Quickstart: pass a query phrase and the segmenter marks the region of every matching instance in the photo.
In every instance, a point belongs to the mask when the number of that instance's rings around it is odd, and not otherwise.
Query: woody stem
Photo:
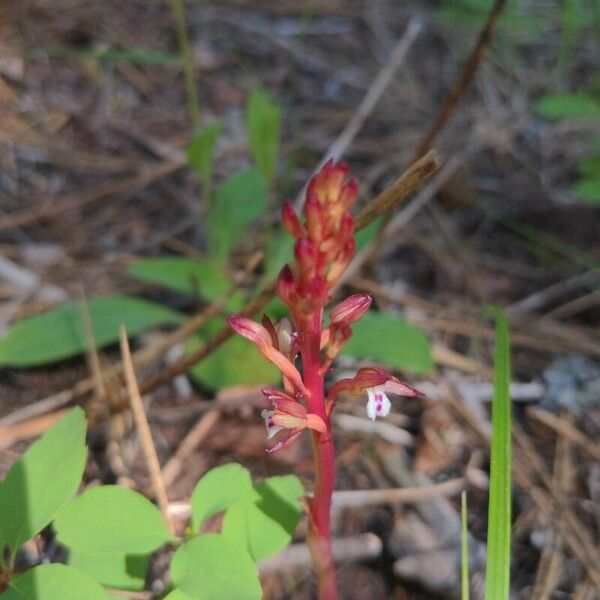
[[[330,519],[332,495],[335,481],[335,460],[330,421],[325,409],[324,388],[324,374],[321,368],[320,353],[320,344],[322,325],[322,309],[311,314],[303,323],[301,342],[304,382],[310,393],[308,401],[308,410],[322,418],[327,427],[327,432],[323,434],[312,431],[312,443],[315,462],[316,479],[314,496],[310,506],[308,542],[317,579],[319,600],[337,600],[336,576],[332,558],[330,535]]]

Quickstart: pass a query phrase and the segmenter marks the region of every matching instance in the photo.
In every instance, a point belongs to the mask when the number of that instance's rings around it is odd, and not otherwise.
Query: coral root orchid
[[[277,327],[265,316],[262,325],[244,317],[230,316],[228,321],[233,330],[256,345],[260,353],[282,371],[285,391],[266,388],[262,391],[273,407],[262,412],[269,439],[281,433],[283,437],[267,450],[272,452],[287,446],[305,430],[311,431],[316,473],[314,497],[308,502],[309,522],[308,542],[317,577],[320,600],[332,600],[338,597],[330,544],[330,515],[335,476],[334,455],[330,416],[340,393],[367,394],[367,414],[372,419],[389,414],[391,403],[387,394],[417,397],[420,393],[383,369],[363,368],[352,378],[343,379],[334,384],[326,396],[324,390],[324,377],[334,359],[352,335],[351,326],[369,310],[372,298],[367,294],[354,294],[331,309],[328,327],[324,327],[324,309],[330,298],[331,293],[354,254],[354,222],[351,211],[358,189],[355,179],[346,180],[347,166],[330,161],[314,176],[307,187],[303,223],[290,202],[285,203],[282,210],[282,220],[285,228],[295,239],[294,264],[284,267],[278,278],[278,296],[290,308],[291,322],[284,320]],[[302,367],[302,376],[294,363],[299,355]]]

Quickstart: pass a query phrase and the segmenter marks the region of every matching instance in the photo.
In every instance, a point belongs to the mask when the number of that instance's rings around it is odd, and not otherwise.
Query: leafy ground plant
[[[295,476],[270,477],[257,484],[253,483],[249,472],[239,464],[229,464],[212,469],[196,485],[191,498],[192,521],[187,530],[178,536],[170,533],[157,507],[138,492],[115,485],[90,487],[74,498],[81,481],[87,454],[85,439],[86,424],[83,410],[76,408],[70,411],[15,462],[0,485],[0,543],[4,559],[0,564],[0,599],[5,600],[106,599],[108,590],[137,591],[144,589],[152,554],[163,547],[174,550],[170,569],[173,585],[167,596],[170,600],[259,599],[262,595],[256,562],[277,552],[289,544],[301,513],[299,499],[304,493],[301,483]],[[45,530],[44,541],[51,535],[68,551],[67,564],[39,564],[19,550],[25,543]],[[218,513],[224,513],[221,533],[204,533],[204,526]],[[16,567],[25,560],[30,568]]]

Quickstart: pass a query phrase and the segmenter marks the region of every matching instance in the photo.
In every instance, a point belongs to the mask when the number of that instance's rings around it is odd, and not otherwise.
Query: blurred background
[[[426,149],[435,148],[441,169],[399,207],[386,236],[376,236],[380,221],[361,234],[359,246],[369,255],[346,282],[345,291],[370,291],[377,308],[335,367],[334,378],[365,364],[385,364],[428,395],[424,401],[397,400],[387,423],[366,421],[362,401],[348,400],[336,425],[339,490],[435,487],[408,502],[366,500],[335,512],[334,537],[356,538],[357,551],[339,566],[341,598],[447,599],[460,597],[460,490],[468,490],[472,596],[482,598],[486,532],[493,330],[482,309],[492,303],[506,308],[511,329],[515,434],[512,583],[515,598],[591,600],[600,596],[597,586],[600,515],[600,235],[600,4],[597,0],[293,1],[21,0],[0,7],[0,474],[68,403],[80,403],[89,415],[91,450],[85,481],[120,481],[149,493],[150,488],[134,427],[110,385],[101,393],[90,383],[91,343],[77,323],[82,300],[89,305],[102,376],[119,357],[114,345],[119,322],[125,321],[140,356],[140,380],[149,380],[147,411],[162,465],[177,457],[180,465],[168,475],[169,500],[186,502],[198,477],[215,465],[237,460],[259,477],[295,472],[310,490],[312,466],[307,439],[266,457],[259,388],[278,379],[242,340],[228,343],[190,370],[177,367],[224,323],[219,312],[190,337],[165,344],[166,331],[238,286],[220,312],[239,311],[291,255],[277,224],[282,200],[296,197],[324,157],[343,158],[360,184],[359,208],[392,184]],[[261,576],[266,598],[311,598],[315,589],[309,565],[283,566]],[[267,313],[281,317],[281,305],[270,304]],[[191,450],[181,450],[181,441],[192,433]],[[165,577],[158,563],[150,577]]]

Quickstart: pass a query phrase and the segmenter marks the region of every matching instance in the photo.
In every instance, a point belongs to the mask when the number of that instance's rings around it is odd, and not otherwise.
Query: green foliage
[[[219,123],[215,123],[201,129],[194,137],[186,152],[189,164],[198,174],[200,178],[206,200],[210,200],[210,195],[212,184],[213,164],[215,147],[222,131],[222,125]]]
[[[235,462],[212,469],[199,480],[194,489],[191,497],[192,523],[195,531],[199,530],[202,524],[206,519],[227,508],[232,506],[241,501],[246,501],[253,493],[252,481],[249,471]]]
[[[116,485],[108,485],[88,489],[83,494],[60,510],[54,522],[54,527],[59,541],[69,548],[87,554],[112,554],[116,555],[139,554],[146,554],[169,542],[171,538],[159,511],[150,501],[135,491]]]
[[[294,240],[285,230],[281,229],[272,234],[266,253],[265,270],[264,278],[268,281],[276,277],[284,266],[292,261],[293,257]]]
[[[538,102],[536,109],[538,113],[549,120],[572,119],[596,122],[600,122],[600,101],[596,96],[583,92],[569,94],[562,94],[546,96]],[[579,170],[583,177],[579,179],[572,189],[573,193],[581,199],[596,203],[600,201],[600,154],[594,154],[581,160],[578,166]]]
[[[59,509],[77,490],[83,473],[87,452],[85,444],[85,417],[81,408],[74,408],[38,440],[32,444],[19,460],[12,465],[0,487],[0,550],[7,544],[11,555],[25,542],[37,534],[50,523]]]
[[[276,385],[281,381],[280,371],[265,359],[250,342],[238,336],[233,336],[189,371],[190,376],[196,381],[211,389],[220,389],[231,386],[240,385]],[[197,336],[190,339],[188,343],[188,351],[192,352],[201,345],[204,336],[209,336],[218,330],[224,325],[220,320],[214,320],[205,327],[201,337]]]
[[[266,199],[267,193],[264,179],[256,169],[248,169],[235,174],[220,185],[216,192],[216,198],[209,212],[207,222],[207,229],[210,255],[220,262],[225,263],[233,246],[238,243],[248,225],[264,213],[266,206]]]
[[[368,312],[360,321],[353,325],[353,334],[348,343],[343,350],[343,354],[359,358],[370,358],[375,359],[391,367],[409,370],[418,373],[430,372],[434,365],[431,355],[431,344],[422,331],[401,318],[389,313]]]
[[[596,203],[600,203],[600,177],[581,178],[572,190],[576,195],[585,200]]]
[[[260,600],[262,593],[256,565],[244,547],[223,535],[211,534],[203,534],[182,545],[174,555],[171,564],[171,575],[176,586],[193,600]]]
[[[496,309],[496,340],[494,358],[494,391],[492,412],[491,466],[488,514],[487,560],[485,598],[489,600],[509,599],[510,588],[511,491],[511,401],[509,388],[511,375],[509,334],[506,316],[503,311]]]
[[[566,119],[595,120],[600,119],[600,101],[595,97],[590,94],[583,92],[568,94],[557,94],[545,96],[536,105],[536,110],[539,115],[550,120]]]
[[[68,564],[77,570],[85,573],[101,584],[114,589],[133,591],[138,591],[144,588],[149,561],[149,555],[100,554],[87,554],[70,550]]]
[[[71,567],[60,564],[44,564],[29,570],[24,573],[13,578],[10,585],[9,589],[0,595],[0,600],[107,600],[108,596],[102,587],[87,575]]]
[[[357,253],[361,251],[364,247],[374,240],[383,222],[384,218],[383,216],[376,219],[368,225],[359,231],[355,234],[356,248]]]
[[[281,550],[290,543],[301,513],[299,498],[304,493],[302,485],[296,476],[288,475],[269,478],[254,487],[255,494],[244,503],[239,502],[228,509],[224,517],[222,529],[223,535],[236,540],[236,544],[247,547],[254,561],[261,560]]]
[[[252,153],[257,167],[267,184],[271,184],[276,170],[279,147],[280,124],[281,118],[281,108],[269,98],[265,92],[257,89],[252,92],[247,106],[247,126]]]
[[[303,487],[299,479],[292,475],[271,477],[258,484],[253,485],[248,471],[239,464],[230,464],[210,470],[197,484],[191,498],[194,530],[198,530],[205,520],[221,511],[226,510],[222,528],[222,534],[237,541],[240,546],[247,548],[254,560],[258,561],[280,550],[290,543],[301,513],[299,499],[304,493]]]
[[[179,256],[159,256],[141,260],[134,263],[129,267],[128,272],[135,277],[162,286],[179,293],[199,296],[207,300],[212,301],[224,294],[228,289],[230,285],[222,267],[209,260],[202,260]]]
[[[77,302],[69,302],[48,312],[25,319],[14,324],[0,341],[0,366],[28,367],[51,363],[82,353],[87,348],[87,344],[82,316],[82,308]],[[155,326],[179,323],[182,319],[182,315],[161,305],[135,298],[114,296],[90,298],[88,305],[94,337],[99,348],[119,340],[119,325],[124,324],[130,336]]]

